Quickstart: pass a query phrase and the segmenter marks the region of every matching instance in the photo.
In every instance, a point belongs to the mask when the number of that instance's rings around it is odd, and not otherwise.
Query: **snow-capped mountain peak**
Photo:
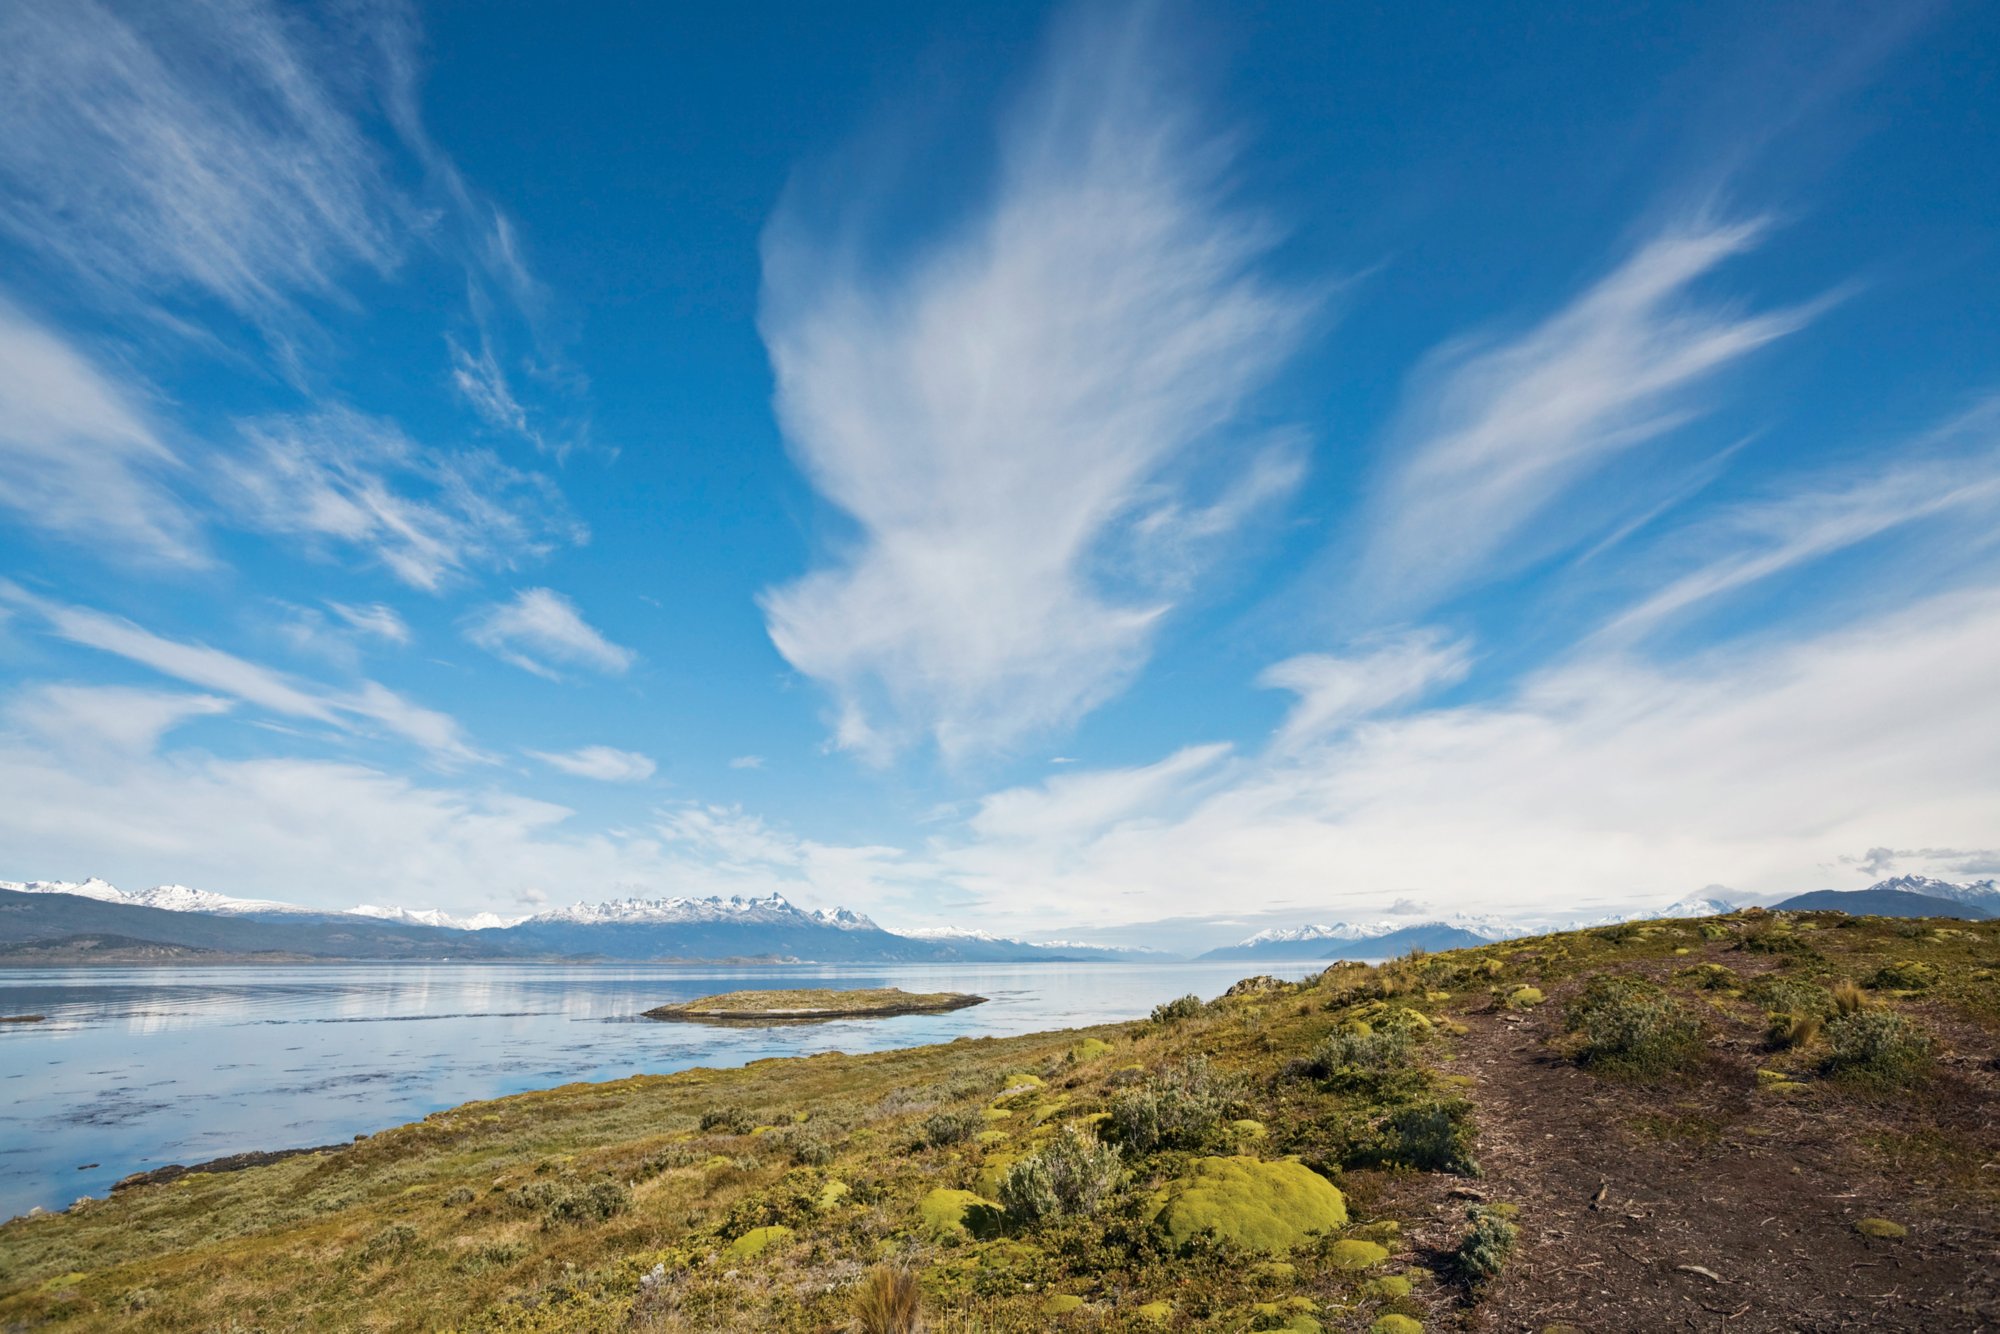
[[[161,885],[141,890],[125,891],[95,876],[80,882],[45,881],[23,882],[0,881],[0,889],[31,893],[67,894],[105,902],[154,908],[167,911],[229,914],[312,911],[273,901],[238,898],[176,884]]]
[[[2000,905],[2000,888],[1995,879],[1967,882],[1953,882],[1917,875],[1904,875],[1881,881],[1869,887],[1871,891],[1902,891],[1992,909]]]
[[[411,909],[399,907],[362,904],[348,910],[349,914],[388,921],[468,931],[504,928],[526,920],[526,914],[506,916],[486,911],[463,917],[455,916],[438,909]]]
[[[1388,918],[1367,922],[1341,922],[1269,929],[1258,932],[1237,943],[1239,947],[1273,944],[1300,944],[1322,941],[1359,941],[1372,939],[1399,931],[1423,927],[1447,927],[1461,930],[1490,939],[1501,939],[1521,934],[1519,926],[1502,919],[1485,915],[1452,914],[1435,918]]]
[[[775,891],[763,897],[675,897],[649,900],[635,897],[592,903],[580,902],[536,915],[531,921],[583,924],[627,923],[730,922],[808,923],[845,930],[879,930],[869,918],[845,908],[807,913],[793,905],[781,894]]]

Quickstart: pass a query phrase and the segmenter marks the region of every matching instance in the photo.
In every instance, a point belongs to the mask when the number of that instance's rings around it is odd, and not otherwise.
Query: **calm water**
[[[1208,965],[1056,964],[725,969],[652,966],[392,965],[0,971],[0,1014],[43,1013],[45,1024],[0,1026],[0,1217],[102,1194],[123,1175],[170,1163],[194,1163],[234,1153],[339,1142],[470,1100],[566,1083],[834,1050],[853,1052],[944,1041],[960,1035],[1008,1035],[1143,1016],[1157,1002],[1192,991],[1210,997],[1250,971],[1306,976],[1324,963],[1284,968],[1236,963]],[[772,1029],[718,1029],[643,1021],[639,1013],[660,1003],[744,987],[821,986],[973,991],[991,1002],[954,1013]]]

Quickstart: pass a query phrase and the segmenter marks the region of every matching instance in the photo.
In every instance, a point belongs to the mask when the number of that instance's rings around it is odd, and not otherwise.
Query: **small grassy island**
[[[1907,920],[1754,911],[1703,919],[1621,924],[1369,965],[1336,964],[1300,982],[1250,977],[1216,1000],[1166,998],[1147,1020],[850,1056],[839,1052],[557,1088],[463,1106],[344,1145],[245,1168],[158,1175],[67,1211],[0,1225],[0,1329],[60,1329],[832,1334],[1187,1333],[1396,1334],[1529,1330],[1968,1330],[2000,1326],[2000,921]]]
[[[961,993],[909,993],[897,988],[847,990],[807,989],[736,991],[658,1007],[645,1012],[645,1018],[668,1021],[733,1024],[797,1023],[861,1017],[877,1018],[914,1014],[944,1013],[984,1003],[985,997]]]

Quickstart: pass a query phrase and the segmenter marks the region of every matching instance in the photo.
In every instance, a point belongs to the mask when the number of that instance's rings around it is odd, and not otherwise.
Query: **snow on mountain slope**
[[[1995,879],[1967,882],[1951,882],[1924,876],[1904,875],[1879,882],[1869,887],[1870,891],[1900,891],[1924,895],[1983,908],[2000,914],[2000,888]]]
[[[180,885],[162,885],[135,891],[122,890],[99,878],[91,877],[81,882],[44,881],[26,882],[0,881],[0,889],[31,893],[68,894],[108,902],[155,908],[168,911],[228,914],[316,911],[274,901],[243,899]]]
[[[482,912],[466,917],[458,917],[436,909],[411,909],[399,907],[362,904],[348,910],[348,914],[389,921],[467,931],[473,931],[509,927],[527,919],[525,914],[505,916],[489,912]]]
[[[615,924],[711,922],[809,924],[843,930],[881,930],[871,919],[844,908],[806,912],[775,891],[765,897],[744,898],[740,896],[695,898],[678,897],[650,900],[635,897],[592,904],[582,902],[538,914],[527,921],[584,924]]]
[[[1383,919],[1371,922],[1342,922],[1269,929],[1258,932],[1236,943],[1240,947],[1332,941],[1340,942],[1369,940],[1415,927],[1441,926],[1454,928],[1490,939],[1501,939],[1522,934],[1522,928],[1508,920],[1489,915],[1454,914],[1447,917],[1421,920],[1405,919]]]

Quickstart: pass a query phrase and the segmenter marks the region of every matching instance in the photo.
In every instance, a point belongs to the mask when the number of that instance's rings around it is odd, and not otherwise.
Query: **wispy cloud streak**
[[[1390,469],[1360,574],[1364,599],[1406,610],[1419,608],[1491,568],[1499,554],[1561,496],[1616,456],[1681,424],[1702,410],[1698,392],[1711,378],[1754,351],[1801,327],[1812,315],[1807,308],[1748,314],[1692,294],[1692,285],[1759,243],[1761,223],[1689,226],[1659,235],[1560,312],[1518,338],[1496,345],[1468,342],[1446,348],[1417,376],[1404,421],[1392,435]]]
[[[364,733],[375,727],[421,747],[434,760],[452,764],[489,760],[469,743],[455,718],[419,705],[374,681],[364,680],[347,689],[322,685],[206,645],[162,636],[125,618],[46,599],[0,578],[0,602],[39,617],[54,637],[135,663],[160,674],[284,717],[312,721],[343,732]]]
[[[468,621],[465,633],[470,642],[525,670],[556,680],[560,667],[582,667],[606,675],[623,675],[638,658],[635,652],[612,642],[587,622],[572,600],[549,588],[533,588],[520,591],[513,600],[486,608]]]
[[[1074,719],[1116,691],[1141,663],[1189,554],[1186,539],[1235,521],[1297,480],[1296,468],[1252,462],[1225,437],[1240,408],[1294,346],[1305,306],[1251,275],[1270,229],[1224,205],[1219,187],[1228,145],[1203,133],[1167,85],[1171,52],[1143,19],[1077,24],[1062,31],[1052,63],[1008,126],[992,198],[922,255],[878,274],[838,243],[823,242],[797,200],[774,221],[766,237],[763,330],[777,374],[779,415],[798,461],[822,496],[852,519],[858,532],[825,567],[763,596],[770,635],[787,660],[833,692],[839,745],[879,759],[927,734],[950,759],[999,748]],[[1252,479],[1183,523],[1168,512],[1196,443]],[[1148,513],[1178,540],[1149,545],[1136,527]],[[1107,569],[1106,551],[1137,553]]]
[[[339,268],[356,263],[387,272],[398,259],[400,207],[338,81],[356,60],[329,23],[310,57],[300,39],[303,17],[254,0],[225,0],[159,9],[108,6],[95,0],[23,1],[0,10],[0,49],[7,49],[10,77],[0,85],[0,182],[0,229],[92,282],[139,294],[201,293],[251,317],[268,320],[301,293],[331,292]]]
[[[167,486],[167,479],[186,473],[180,457],[161,438],[139,404],[74,347],[0,298],[0,505],[20,523],[109,555],[189,566],[208,563],[192,510]]]
[[[306,415],[266,418],[244,424],[245,450],[217,464],[223,501],[243,523],[262,530],[361,551],[410,586],[434,592],[478,568],[510,568],[587,537],[546,478],[512,468],[491,453],[475,450],[450,452],[417,445],[392,424],[341,408]]]

